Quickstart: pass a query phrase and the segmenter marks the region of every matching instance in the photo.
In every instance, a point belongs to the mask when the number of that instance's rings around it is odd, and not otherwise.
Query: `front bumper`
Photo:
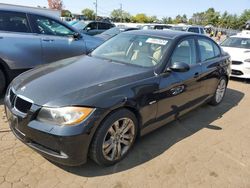
[[[70,126],[65,126],[51,125],[45,124],[36,120],[36,116],[41,107],[33,104],[27,114],[20,113],[17,109],[12,107],[8,97],[5,97],[5,111],[7,115],[10,127],[15,136],[25,144],[35,150],[40,154],[46,158],[50,160],[64,165],[71,166],[75,166],[83,164],[87,161],[88,152],[91,141],[95,131],[98,126],[101,110],[97,110],[89,117],[85,121],[78,125],[69,127]]]
[[[235,77],[242,78],[250,79],[250,63],[244,63],[240,65],[231,65],[232,73],[231,72],[231,77]]]

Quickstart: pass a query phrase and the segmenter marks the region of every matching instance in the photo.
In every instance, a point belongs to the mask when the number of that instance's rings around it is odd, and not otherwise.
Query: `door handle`
[[[43,41],[48,42],[53,42],[55,40],[51,39],[42,39]]]
[[[200,74],[197,72],[194,74],[194,78],[198,78]]]

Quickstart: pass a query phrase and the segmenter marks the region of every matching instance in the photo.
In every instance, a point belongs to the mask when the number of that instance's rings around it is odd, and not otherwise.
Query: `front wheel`
[[[227,79],[224,77],[222,77],[219,82],[214,95],[210,102],[208,103],[212,105],[217,105],[221,103],[225,95],[226,90],[227,86]]]
[[[111,165],[116,163],[125,157],[130,150],[133,145],[134,144],[137,132],[137,120],[134,114],[130,111],[126,109],[122,109],[115,112],[108,116],[100,126],[95,135],[92,142],[90,150],[90,156],[97,164],[107,166]]]

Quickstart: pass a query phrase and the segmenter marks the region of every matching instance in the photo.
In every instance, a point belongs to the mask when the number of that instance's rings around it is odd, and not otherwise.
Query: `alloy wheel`
[[[219,84],[218,85],[216,92],[216,102],[219,103],[221,102],[224,96],[226,88],[226,83],[225,79],[221,79]]]
[[[110,127],[107,132],[103,142],[102,148],[103,154],[106,159],[110,161],[118,160],[124,156],[130,148],[132,145],[135,138],[135,125],[133,121],[131,119],[127,118],[123,118],[114,122]]]

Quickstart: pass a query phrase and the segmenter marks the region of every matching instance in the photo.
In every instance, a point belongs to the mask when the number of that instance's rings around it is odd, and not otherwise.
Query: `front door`
[[[73,36],[75,32],[66,26],[59,22],[50,18],[39,16],[32,15],[31,17],[33,29],[40,36],[42,47],[42,54],[44,63],[48,63],[67,58],[80,55],[86,53],[86,48],[83,39],[74,39]]]
[[[29,26],[27,18],[25,13],[14,12],[10,11],[0,11],[0,45],[1,43],[0,52],[0,57],[4,59],[8,65],[10,69],[17,69],[24,70],[32,68],[39,65],[42,61],[41,49],[41,45],[39,37],[31,32],[31,28]]]
[[[201,85],[200,81],[201,65],[197,63],[197,53],[195,40],[192,38],[188,38],[181,41],[176,47],[174,51],[170,60],[169,64],[180,62],[188,64],[190,66],[190,70],[186,72],[175,72],[173,71],[162,74],[159,87],[159,95],[158,104],[157,119],[163,123],[167,123],[168,121],[172,120],[185,113],[199,104],[203,101],[202,85]]]

